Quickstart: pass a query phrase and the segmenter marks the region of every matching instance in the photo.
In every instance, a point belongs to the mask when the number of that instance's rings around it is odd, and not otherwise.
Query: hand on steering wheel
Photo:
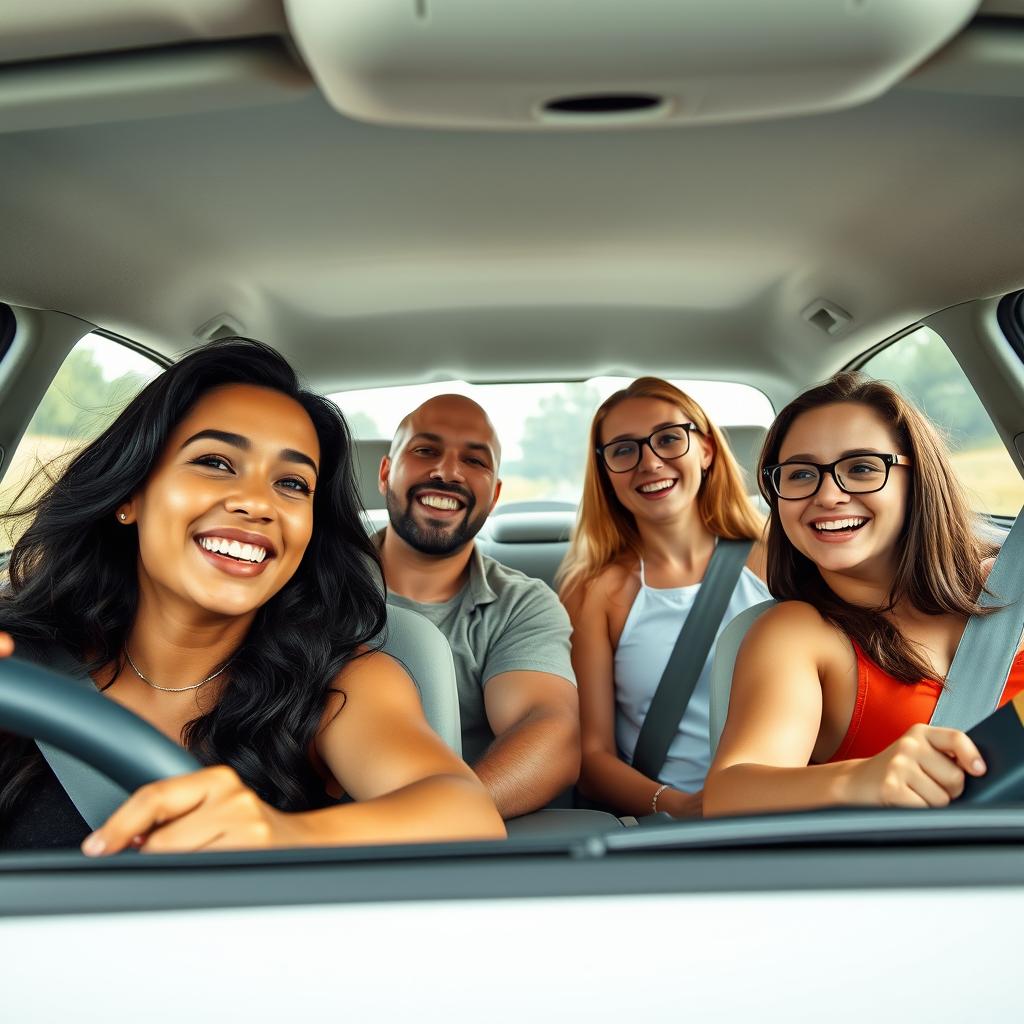
[[[179,852],[222,849],[250,849],[297,843],[295,816],[280,812],[263,801],[228,766],[215,766],[186,775],[152,783],[137,790],[106,822],[83,842],[82,851],[91,856],[110,854],[132,847],[148,853]]]
[[[192,851],[201,849],[250,848],[298,842],[297,819],[266,804],[227,766],[200,769],[192,755],[125,708],[50,670],[16,659],[0,661],[0,727],[51,743],[103,772],[133,794],[83,844],[82,851],[90,855],[112,854],[131,847],[148,852]],[[15,653],[12,637],[0,631],[0,660]]]

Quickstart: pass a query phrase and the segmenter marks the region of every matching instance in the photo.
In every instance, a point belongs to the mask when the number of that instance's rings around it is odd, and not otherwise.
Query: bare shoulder
[[[816,694],[819,701],[823,680],[849,669],[851,652],[850,642],[841,631],[825,620],[817,609],[807,602],[792,600],[779,603],[762,613],[746,632],[737,655],[732,691],[743,697],[760,699],[767,692]]]
[[[399,661],[383,651],[362,647],[355,654],[338,674],[335,680],[336,684],[354,685],[367,685],[372,681],[383,680],[385,684],[389,681],[393,683],[402,682],[411,683],[410,677]]]
[[[639,587],[636,563],[623,560],[611,563],[603,568],[591,579],[576,588],[562,599],[571,618],[575,620],[580,616],[590,616],[604,612],[616,604],[631,603]]]
[[[837,635],[835,628],[827,622],[813,605],[803,601],[790,600],[781,602],[768,609],[756,619],[748,631],[745,646],[772,647],[779,645],[779,649],[786,650],[791,645],[797,643],[805,647],[816,644],[833,642]]]
[[[608,564],[594,580],[596,594],[608,605],[631,604],[640,586],[638,564],[633,558],[624,558]]]
[[[418,692],[413,681],[405,669],[396,659],[385,653],[364,648],[355,655],[336,676],[325,707],[324,724],[331,722],[344,708],[364,706],[371,703],[376,705],[403,704],[411,700],[419,704]]]

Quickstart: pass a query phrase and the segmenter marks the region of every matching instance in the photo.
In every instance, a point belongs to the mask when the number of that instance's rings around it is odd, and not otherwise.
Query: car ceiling
[[[653,370],[669,376],[740,377],[773,392],[826,374],[878,340],[943,307],[1024,284],[1024,176],[1024,3],[991,3],[948,47],[881,99],[842,111],[748,123],[603,131],[506,132],[393,127],[356,122],[329,107],[291,45],[282,5],[252,0],[63,3],[4,10],[0,43],[0,298],[14,304],[61,310],[170,354],[226,328],[261,338],[280,348],[325,389],[459,377],[477,380],[565,379]],[[849,312],[853,321],[833,337],[803,318],[817,299]]]

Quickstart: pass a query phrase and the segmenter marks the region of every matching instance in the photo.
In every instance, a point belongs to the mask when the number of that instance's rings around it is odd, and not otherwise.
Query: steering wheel
[[[19,735],[47,742],[95,768],[129,792],[154,781],[198,770],[201,766],[192,755],[138,716],[112,701],[55,672],[14,657],[0,659],[0,728]]]

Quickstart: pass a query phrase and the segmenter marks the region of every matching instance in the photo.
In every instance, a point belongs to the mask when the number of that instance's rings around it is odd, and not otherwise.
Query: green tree
[[[135,373],[127,373],[111,380],[106,380],[92,352],[84,348],[75,348],[66,359],[40,404],[28,428],[29,433],[36,435],[87,440],[97,436],[117,415],[145,383],[144,377]]]
[[[955,447],[968,449],[992,445],[995,432],[990,420],[968,379],[943,341],[931,331],[922,330],[899,340],[871,359],[865,367],[866,372],[877,378],[892,383],[945,433]]]
[[[601,399],[599,393],[592,386],[584,384],[565,384],[560,391],[541,399],[537,411],[525,419],[521,444],[523,456],[521,460],[506,467],[509,471],[528,478],[555,481],[573,480],[581,477],[585,464],[590,422]]]
[[[387,436],[381,431],[376,422],[368,413],[361,411],[346,412],[345,417],[353,437],[368,439],[383,439]]]

